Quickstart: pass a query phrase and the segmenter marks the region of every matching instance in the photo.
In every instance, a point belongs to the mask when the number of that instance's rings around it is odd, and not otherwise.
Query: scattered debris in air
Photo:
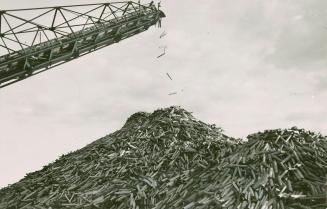
[[[170,80],[173,80],[169,73],[166,73],[166,74]]]
[[[165,45],[164,47],[160,47],[158,48],[163,48],[164,50],[165,51],[156,58],[159,58],[165,55],[166,53],[166,49],[167,47]]]
[[[160,36],[160,38],[162,38],[166,36],[168,34],[164,31]]]
[[[157,57],[158,58],[159,58],[165,55],[165,53],[162,54]]]

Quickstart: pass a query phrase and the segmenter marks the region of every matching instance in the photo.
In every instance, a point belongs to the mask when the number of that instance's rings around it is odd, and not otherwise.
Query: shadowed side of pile
[[[326,137],[301,129],[294,128],[283,130],[272,130],[259,133],[248,136],[248,142],[239,147],[235,153],[223,160],[222,165],[223,169],[220,175],[220,179],[219,188],[221,188],[219,199],[224,208],[269,208],[274,209],[311,208],[326,208],[326,193],[325,188],[327,168],[327,142]]]
[[[59,160],[46,166],[40,171],[29,174],[19,182],[0,191],[0,208],[53,208],[51,209],[62,208],[137,208],[141,209],[152,208],[190,208],[196,205],[200,208],[217,208],[219,204],[211,193],[205,194],[206,189],[210,186],[210,179],[203,176],[210,167],[217,167],[222,158],[234,151],[236,142],[232,139],[222,134],[221,129],[197,120],[188,112],[178,107],[172,107],[155,111],[151,114],[142,112],[132,115],[121,130],[96,141],[82,149],[70,154],[62,156]]]

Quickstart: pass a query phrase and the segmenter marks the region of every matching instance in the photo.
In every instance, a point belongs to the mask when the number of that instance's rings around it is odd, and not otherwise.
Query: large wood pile
[[[59,209],[63,208],[138,209],[170,209],[175,208],[190,209],[249,208],[258,209],[265,208],[269,209],[282,208],[326,208],[325,187],[327,168],[327,138],[321,135],[295,128],[284,130],[272,130],[250,135],[246,143],[224,135],[221,129],[213,125],[209,125],[197,120],[188,112],[178,107],[172,107],[158,110],[151,114],[142,112],[132,115],[122,129],[96,141],[80,150],[63,156],[55,162],[45,166],[42,170],[29,174],[19,182],[0,190],[0,209]]]
[[[248,136],[248,142],[237,148],[236,152],[224,159],[220,166],[225,167],[219,176],[220,183],[218,187],[221,191],[219,199],[223,204],[223,208],[272,208],[276,209],[309,208],[326,208],[326,195],[325,188],[327,169],[327,142],[325,137],[301,129],[293,128],[286,130],[272,130],[259,133]]]

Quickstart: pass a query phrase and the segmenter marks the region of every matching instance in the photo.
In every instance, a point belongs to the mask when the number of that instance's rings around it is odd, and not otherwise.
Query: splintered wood
[[[197,120],[188,112],[178,107],[172,107],[158,110],[152,113],[139,112],[131,116],[121,130],[100,139],[77,151],[63,156],[55,162],[45,166],[42,170],[29,174],[22,180],[0,191],[0,209],[59,209],[64,208],[137,209],[222,209],[283,209],[312,208],[321,209],[326,207],[327,142],[324,136],[300,129],[294,128],[282,130],[271,130],[249,135],[246,142],[229,137],[223,134],[221,129],[213,125],[209,125]]]

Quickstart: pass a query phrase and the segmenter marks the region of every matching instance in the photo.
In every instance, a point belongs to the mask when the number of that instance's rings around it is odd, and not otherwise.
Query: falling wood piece
[[[166,73],[166,74],[171,81],[172,79],[172,78],[169,73]]]
[[[168,34],[164,31],[160,36],[160,38],[162,38],[166,36]]]

